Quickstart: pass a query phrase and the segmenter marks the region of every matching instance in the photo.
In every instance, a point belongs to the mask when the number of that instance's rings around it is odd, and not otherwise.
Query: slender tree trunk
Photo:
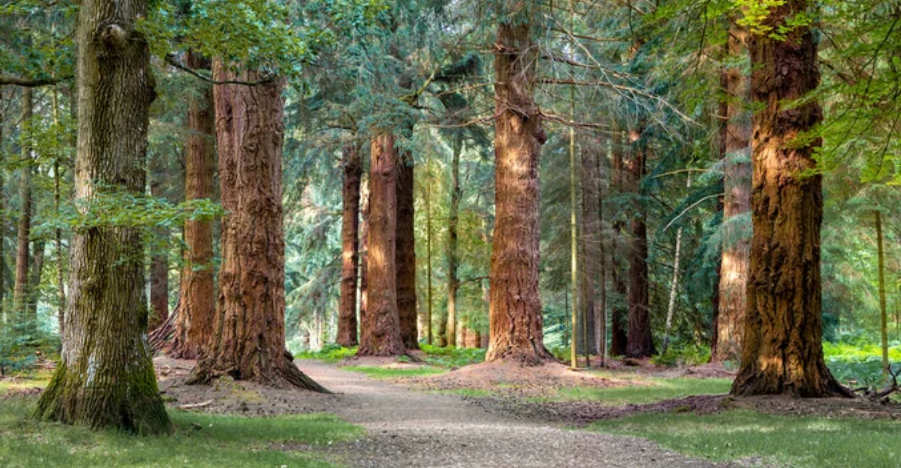
[[[42,238],[33,242],[33,252],[31,258],[30,275],[29,284],[28,311],[29,317],[37,318],[37,310],[40,297],[40,287],[45,261],[45,242]]]
[[[888,331],[887,309],[885,279],[885,267],[882,216],[880,211],[875,211],[875,223],[877,238],[878,278],[878,287],[881,323],[881,334],[882,354],[883,374],[886,378],[890,368],[888,353],[889,348],[887,331]]]
[[[368,259],[370,204],[370,183],[367,178],[361,185],[361,211],[360,241],[360,291],[359,334],[362,335],[366,320],[366,312],[368,308]]]
[[[360,188],[362,172],[362,164],[358,149],[355,145],[347,145],[343,151],[343,164],[344,174],[342,228],[342,271],[339,306],[337,344],[346,347],[352,347],[358,345],[356,301],[357,277],[359,258],[359,230]]]
[[[418,319],[416,299],[416,268],[415,245],[415,210],[414,206],[415,196],[415,181],[414,176],[415,170],[412,155],[404,153],[398,162],[396,186],[396,201],[397,205],[396,224],[396,284],[397,304],[401,334],[401,338],[406,349],[419,349],[418,340]]]
[[[599,295],[600,269],[603,261],[600,210],[600,173],[599,169],[600,149],[596,141],[590,144],[587,149],[582,152],[582,164],[580,172],[582,193],[581,251],[584,261],[581,262],[581,290],[583,314],[585,320],[587,347],[589,353],[599,353],[598,330],[600,326],[602,310],[600,309],[601,301]]]
[[[151,259],[150,272],[150,299],[151,309],[148,324],[148,329],[151,330],[168,319],[168,275],[169,271],[168,256],[164,253],[157,252]],[[159,235],[165,236],[165,230],[161,230]]]
[[[425,194],[424,198],[426,210],[426,226],[427,273],[427,315],[426,319],[427,335],[427,344],[433,345],[433,296],[432,273],[432,222],[431,199],[431,185],[432,181],[431,164],[430,157],[427,161],[427,172],[429,179],[425,185]]]
[[[634,204],[635,208],[631,224],[632,244],[630,251],[630,262],[629,275],[630,279],[629,296],[629,328],[626,349],[626,356],[634,358],[650,357],[655,352],[652,340],[649,309],[649,284],[647,260],[648,256],[648,248],[647,229],[643,204],[640,200]],[[637,197],[641,194],[640,184],[644,173],[647,147],[642,135],[642,129],[632,131],[630,137],[633,142],[632,156],[629,162],[629,171],[631,187]]]
[[[794,143],[796,137],[809,131],[822,120],[822,110],[815,101],[789,107],[785,104],[805,96],[819,85],[816,41],[810,26],[793,25],[782,41],[763,34],[752,34],[749,43],[752,69],[751,96],[757,110],[753,120],[753,171],[752,212],[753,228],[747,314],[742,349],[741,367],[731,389],[735,395],[788,394],[802,397],[851,396],[850,392],[836,381],[825,364],[822,349],[820,247],[820,231],[823,213],[822,176],[807,176],[806,171],[815,169],[814,150],[822,144],[819,139],[807,140],[802,144]],[[784,27],[789,19],[808,10],[809,2],[801,0],[788,0],[783,5],[772,7],[761,24],[775,28]]]
[[[6,216],[0,216],[0,326],[7,325],[9,322],[5,305],[6,293],[6,260],[5,239],[7,231]],[[5,194],[6,172],[6,153],[0,150],[0,195]],[[5,115],[3,106],[0,106],[0,147],[2,147],[4,140],[4,127]],[[0,196],[0,213],[5,213],[7,208],[5,196]],[[0,102],[4,101],[4,89],[0,85]]]
[[[747,305],[747,288],[750,241],[743,237],[735,222],[736,218],[750,211],[751,163],[749,158],[751,131],[750,115],[746,105],[749,89],[749,82],[741,67],[734,66],[724,70],[723,75],[726,97],[724,106],[726,122],[722,134],[726,161],[724,175],[723,235],[724,241],[720,265],[716,342],[712,356],[713,362],[734,361],[740,360],[742,337]],[[730,23],[728,45],[728,52],[731,57],[742,57],[747,55],[747,30],[732,19]]]
[[[612,243],[614,247],[610,253],[612,269],[611,269],[614,294],[614,299],[612,307],[611,328],[611,341],[610,354],[614,356],[622,356],[626,354],[628,305],[627,299],[628,291],[628,286],[625,280],[624,272],[626,268],[619,254],[625,250],[623,235],[625,228],[625,224],[618,216],[613,222],[613,228]],[[612,173],[613,184],[619,194],[624,193],[624,185],[625,171],[623,157],[623,144],[621,132],[613,132]]]
[[[539,180],[538,174],[540,150],[547,138],[541,123],[541,115],[532,95],[536,74],[537,48],[532,40],[530,21],[522,18],[503,19],[498,26],[494,52],[496,111],[495,157],[496,221],[490,268],[490,342],[486,361],[509,360],[525,365],[537,365],[554,358],[543,344],[543,321],[539,290],[539,224],[538,220]]]
[[[608,328],[607,309],[608,300],[607,277],[607,251],[610,250],[604,222],[604,189],[602,179],[606,154],[599,154],[597,160],[597,170],[596,174],[598,201],[598,223],[597,228],[599,239],[599,255],[598,259],[600,288],[599,307],[596,312],[597,334],[598,349],[600,357],[600,366],[605,367],[609,350],[607,340]],[[608,147],[612,142],[607,139]]]
[[[222,223],[222,262],[219,279],[218,304],[211,341],[202,348],[202,355],[193,373],[192,382],[204,383],[224,375],[276,387],[296,387],[323,392],[327,391],[311,380],[294,365],[292,356],[285,350],[285,278],[281,159],[284,134],[283,80],[277,80],[256,86],[220,85],[214,88],[216,127],[219,155],[220,190],[222,205],[227,213]],[[218,80],[258,81],[261,76],[255,71],[232,72],[230,66],[217,59],[213,64],[213,76]]]
[[[570,262],[570,293],[572,297],[571,308],[572,335],[570,359],[572,368],[578,368],[578,343],[585,338],[580,329],[579,304],[579,271],[578,252],[579,248],[578,237],[578,204],[577,200],[578,184],[576,176],[575,130],[570,126],[569,134],[570,178],[570,251],[571,255]],[[571,92],[571,103],[574,98]]]
[[[670,290],[670,294],[667,312],[664,338],[662,348],[660,352],[661,355],[665,354],[668,348],[670,339],[678,289],[679,274],[680,270],[682,240],[683,232],[683,228],[679,227],[677,231],[673,267],[673,272]],[[691,174],[689,173],[687,184],[687,188],[691,189]]]
[[[396,218],[397,208],[396,191],[398,158],[394,136],[389,133],[372,136],[370,180],[370,202],[368,245],[369,250],[367,287],[368,293],[366,314],[361,325],[360,345],[357,356],[396,356],[405,354],[405,348],[402,340],[397,302],[396,279]]]
[[[70,286],[72,296],[66,316],[66,329],[60,361],[52,379],[37,404],[36,415],[42,419],[89,426],[93,428],[111,428],[144,434],[159,434],[171,431],[172,427],[158,390],[149,348],[146,341],[147,315],[144,288],[144,246],[138,228],[101,225],[74,230],[71,247]],[[78,99],[78,145],[75,182],[77,201],[88,203],[101,185],[137,195],[143,194],[146,181],[145,163],[149,109],[155,94],[147,41],[135,28],[136,19],[146,16],[146,0],[82,0],[76,26]]]
[[[462,191],[460,185],[460,158],[462,150],[462,141],[460,137],[455,137],[453,144],[453,152],[451,164],[451,193],[448,216],[448,234],[447,257],[448,267],[447,290],[447,324],[446,328],[447,346],[456,347],[456,302],[458,289],[460,284],[458,276],[458,226],[459,206],[462,196]]]
[[[19,189],[21,204],[21,213],[18,221],[15,284],[13,301],[14,305],[14,312],[31,333],[37,330],[37,317],[30,314],[29,302],[31,298],[29,287],[30,282],[29,271],[31,218],[32,212],[32,196],[31,183],[33,170],[32,163],[32,153],[30,129],[33,112],[33,91],[29,88],[25,88],[22,93],[21,138],[22,160],[25,165],[21,170]]]
[[[64,269],[65,264],[62,243],[63,236],[62,229],[58,228],[54,232],[57,275],[58,328],[61,339],[65,336],[64,321],[66,305],[65,276]],[[61,202],[62,195],[61,191],[62,167],[60,163],[62,156],[62,142],[57,139],[56,143],[57,147],[57,152],[54,158],[53,166],[54,194],[54,210],[57,215],[60,215]],[[59,110],[58,91],[55,85],[52,92],[52,106],[53,124],[59,130]],[[75,147],[74,140],[71,147]],[[0,258],[2,258],[2,251],[0,251]],[[2,295],[0,295],[0,302],[2,302]],[[2,188],[0,188],[0,193],[2,193]],[[0,240],[2,240],[2,235],[0,235]]]
[[[175,330],[170,354],[175,358],[195,359],[200,356],[202,346],[210,342],[216,315],[216,297],[213,261],[213,220],[186,220],[184,224],[184,241],[187,248],[183,254],[184,266],[181,273],[179,302],[175,322]],[[213,87],[199,83],[200,87],[190,100],[187,119],[189,132],[185,155],[185,201],[212,200],[215,196],[214,176],[216,171],[215,126]],[[194,69],[211,69],[211,60],[190,50],[185,58],[188,66]]]

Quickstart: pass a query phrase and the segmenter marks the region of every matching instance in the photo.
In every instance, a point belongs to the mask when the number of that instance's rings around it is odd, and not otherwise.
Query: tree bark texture
[[[202,356],[194,370],[192,382],[203,383],[227,374],[236,380],[247,380],[273,387],[294,387],[323,392],[327,391],[311,380],[294,365],[292,356],[285,350],[285,279],[281,157],[284,133],[283,79],[255,86],[221,85],[214,87],[216,126],[219,155],[220,190],[222,205],[227,213],[222,222],[222,264],[219,276],[218,303],[211,340],[202,350]],[[217,58],[213,64],[213,73],[217,80],[259,81],[258,72],[236,72]]]
[[[630,280],[629,293],[629,325],[625,356],[635,358],[651,357],[655,352],[652,339],[651,330],[649,304],[649,283],[647,259],[648,255],[648,246],[646,216],[642,201],[635,201],[635,210],[631,223],[631,240],[629,276]],[[642,130],[634,130],[631,135],[633,145],[628,165],[630,185],[636,197],[641,195],[640,183],[644,173],[647,148],[646,142],[643,141]]]
[[[147,311],[144,283],[145,251],[140,230],[130,227],[102,225],[75,229],[71,243],[70,296],[60,362],[51,381],[38,402],[36,415],[42,419],[89,426],[93,428],[113,428],[141,434],[159,434],[171,431],[172,427],[159,393],[146,335]],[[137,195],[144,193],[146,178],[145,165],[149,109],[155,95],[147,41],[135,27],[137,19],[146,16],[146,0],[82,0],[77,21],[78,143],[75,173],[75,197],[78,202],[90,203],[102,184]]]
[[[416,267],[414,219],[415,221],[415,181],[414,176],[415,170],[412,155],[404,152],[398,162],[396,186],[396,201],[397,205],[396,224],[396,283],[397,303],[402,341],[406,349],[419,349],[418,340],[418,319],[416,289]]]
[[[188,220],[184,224],[184,241],[187,247],[183,255],[184,265],[181,273],[179,302],[171,351],[171,356],[187,359],[195,359],[200,356],[202,346],[209,342],[213,331],[216,308],[216,297],[213,261],[213,220]],[[195,94],[191,97],[188,110],[188,135],[185,157],[185,200],[189,201],[215,198],[214,176],[216,171],[215,124],[213,88],[205,84],[199,84]],[[211,69],[211,60],[189,50],[186,59],[187,65],[194,69]]]
[[[360,279],[360,301],[358,323],[360,334],[362,333],[362,327],[365,320],[366,313],[368,306],[368,249],[370,201],[370,185],[368,179],[361,184],[361,201],[360,216],[361,220],[359,241],[360,243],[360,267],[359,271]]]
[[[821,306],[820,235],[823,213],[822,177],[818,175],[810,176],[803,172],[815,168],[814,150],[821,145],[821,140],[812,140],[800,145],[793,141],[801,134],[809,131],[822,120],[822,108],[813,100],[792,107],[785,104],[805,96],[819,85],[816,41],[810,26],[794,26],[783,40],[776,40],[764,34],[751,34],[749,42],[752,69],[751,98],[757,110],[753,118],[753,180],[751,201],[753,226],[748,287],[748,304],[742,348],[741,367],[731,389],[735,395],[790,394],[801,397],[850,396],[850,392],[835,380],[824,362],[822,343]],[[809,5],[805,0],[788,0],[783,5],[772,7],[762,25],[777,28],[786,24],[787,19],[806,11]]]
[[[358,345],[357,302],[357,280],[359,261],[359,238],[360,194],[362,171],[362,163],[358,149],[355,145],[349,144],[343,150],[343,159],[342,164],[344,172],[342,226],[342,267],[338,319],[337,344],[346,347],[352,347]]]
[[[159,252],[152,256],[150,266],[150,301],[151,309],[149,315],[148,329],[151,330],[168,319],[168,302],[169,298],[168,283],[168,274],[169,270],[168,257],[165,252]],[[161,230],[159,235],[166,236],[165,230]]]
[[[401,332],[397,301],[396,270],[397,203],[396,194],[398,159],[394,136],[390,134],[373,135],[371,143],[370,193],[368,245],[367,309],[361,324],[360,346],[356,355],[363,356],[396,356],[406,354]]]
[[[610,250],[612,268],[611,273],[614,293],[611,318],[611,337],[610,354],[614,356],[622,356],[626,354],[628,311],[628,286],[625,273],[626,269],[620,253],[626,250],[624,237],[625,223],[621,218],[617,217],[613,222],[613,242],[614,248]],[[612,183],[620,195],[624,192],[625,167],[623,158],[624,148],[621,133],[617,131],[613,133],[612,145]]]
[[[526,365],[537,365],[554,358],[543,344],[543,321],[539,290],[539,225],[538,218],[539,180],[538,175],[540,150],[546,139],[539,110],[533,99],[533,91],[536,74],[537,48],[531,39],[531,22],[520,19],[499,22],[494,51],[496,109],[495,156],[496,166],[495,181],[496,193],[495,206],[496,220],[489,275],[490,287],[490,341],[486,361],[507,360]]]
[[[587,347],[590,353],[598,354],[599,350],[597,333],[601,302],[599,297],[600,269],[602,258],[602,239],[599,200],[600,186],[600,172],[599,161],[601,149],[596,142],[591,142],[583,152],[581,160],[582,166],[580,171],[582,194],[582,201],[581,234],[580,241],[583,261],[581,263],[581,290],[583,313],[588,331],[587,336]]]
[[[719,286],[716,340],[712,357],[713,362],[736,361],[740,360],[743,329],[745,319],[750,240],[742,238],[732,219],[750,211],[751,173],[751,164],[748,157],[750,150],[751,128],[750,116],[746,105],[750,83],[742,68],[733,66],[724,71],[723,81],[726,95],[725,115],[726,121],[723,133],[725,157],[724,180],[725,195],[723,208],[724,238],[719,274]],[[747,29],[731,20],[728,37],[728,52],[731,57],[741,57],[747,54]]]
[[[460,282],[458,276],[458,233],[459,207],[462,196],[462,191],[460,185],[460,154],[462,150],[462,141],[460,137],[454,136],[453,151],[451,163],[451,185],[450,202],[448,212],[448,233],[447,256],[448,271],[447,275],[447,323],[446,328],[447,346],[452,347],[457,346],[456,337],[456,303]]]
[[[30,263],[30,242],[32,207],[32,174],[34,169],[32,165],[32,152],[30,131],[31,121],[33,114],[33,92],[29,87],[22,91],[22,113],[21,118],[22,124],[22,160],[25,164],[21,171],[19,185],[19,191],[21,202],[21,208],[17,231],[17,244],[15,270],[15,282],[13,300],[13,308],[18,320],[25,325],[28,330],[32,332],[37,330],[37,317],[31,315],[29,305],[32,300],[30,289],[29,267]]]

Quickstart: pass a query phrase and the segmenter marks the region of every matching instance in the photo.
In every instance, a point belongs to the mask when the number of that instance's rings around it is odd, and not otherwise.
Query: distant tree
[[[357,302],[357,291],[359,259],[359,237],[362,166],[362,160],[359,149],[355,144],[349,144],[344,147],[342,162],[344,177],[343,184],[342,235],[342,265],[340,299],[338,317],[337,343],[342,346],[349,347],[358,345]]]

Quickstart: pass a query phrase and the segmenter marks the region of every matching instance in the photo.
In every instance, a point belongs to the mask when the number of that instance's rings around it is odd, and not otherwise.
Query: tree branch
[[[53,85],[74,78],[74,76],[70,75],[58,78],[31,79],[25,78],[0,75],[0,86],[11,85],[25,87],[39,87]]]
[[[234,85],[255,86],[270,83],[274,81],[274,77],[268,77],[258,81],[248,82],[250,81],[232,80],[222,80],[224,81],[215,80],[200,73],[184,65],[175,59],[174,54],[167,54],[164,59],[166,63],[175,68],[183,71],[203,81],[216,85]]]

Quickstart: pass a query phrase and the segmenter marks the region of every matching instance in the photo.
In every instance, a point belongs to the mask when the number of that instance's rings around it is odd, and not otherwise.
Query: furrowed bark
[[[629,325],[625,356],[635,358],[651,357],[655,352],[651,333],[649,303],[649,284],[647,260],[648,256],[648,250],[647,227],[645,218],[646,214],[642,202],[635,202],[635,210],[631,223],[632,246],[630,250],[629,287]],[[642,130],[634,130],[629,137],[633,140],[632,156],[628,163],[630,185],[636,196],[641,194],[640,183],[644,173],[646,158],[646,143],[642,141]]]
[[[396,287],[397,301],[401,338],[406,349],[419,349],[418,338],[418,319],[416,299],[416,267],[414,223],[415,215],[414,207],[415,195],[415,170],[412,155],[404,151],[398,162],[396,186],[396,201],[397,205],[396,222]]]
[[[31,188],[33,168],[31,164],[32,156],[30,129],[31,120],[33,115],[33,93],[31,88],[25,88],[22,93],[22,113],[21,117],[22,133],[22,161],[26,163],[21,170],[19,186],[19,191],[21,202],[21,210],[18,222],[17,235],[17,244],[15,270],[15,283],[13,301],[13,308],[18,320],[32,333],[37,330],[37,317],[30,314],[29,303],[31,299],[29,271],[31,222],[32,210],[32,192]]]
[[[61,359],[53,378],[37,404],[36,415],[42,419],[89,426],[93,428],[113,428],[141,434],[170,433],[172,427],[158,390],[149,347],[146,340],[147,310],[144,286],[144,244],[137,228],[104,224],[74,229],[71,245],[70,292]],[[146,0],[83,0],[80,4],[76,28],[78,91],[78,144],[75,175],[75,198],[85,207],[99,190],[122,190],[138,196],[144,192],[146,177],[144,162],[146,155],[149,108],[155,96],[148,46],[144,36],[134,28],[137,19],[146,16]]]
[[[457,346],[456,339],[456,301],[460,282],[458,276],[458,220],[459,206],[462,195],[460,184],[460,154],[462,150],[462,140],[456,136],[453,143],[453,151],[451,163],[451,195],[448,214],[448,233],[447,256],[448,267],[447,290],[447,323],[446,328],[447,346],[452,347]]]
[[[623,235],[625,228],[625,222],[618,216],[613,222],[613,236],[612,243],[614,247],[610,252],[612,269],[611,273],[614,293],[611,318],[611,337],[610,354],[614,356],[625,356],[627,340],[628,294],[628,285],[625,280],[626,267],[619,254],[625,250]],[[614,132],[612,143],[612,181],[617,193],[622,194],[624,190],[625,171],[623,157],[624,150],[621,132]]]
[[[342,271],[340,291],[338,322],[337,343],[345,347],[352,347],[358,344],[356,300],[357,288],[357,278],[359,262],[359,223],[360,201],[360,186],[362,174],[362,166],[358,149],[353,145],[347,145],[343,151],[343,166],[344,174],[343,197],[342,230]]]

